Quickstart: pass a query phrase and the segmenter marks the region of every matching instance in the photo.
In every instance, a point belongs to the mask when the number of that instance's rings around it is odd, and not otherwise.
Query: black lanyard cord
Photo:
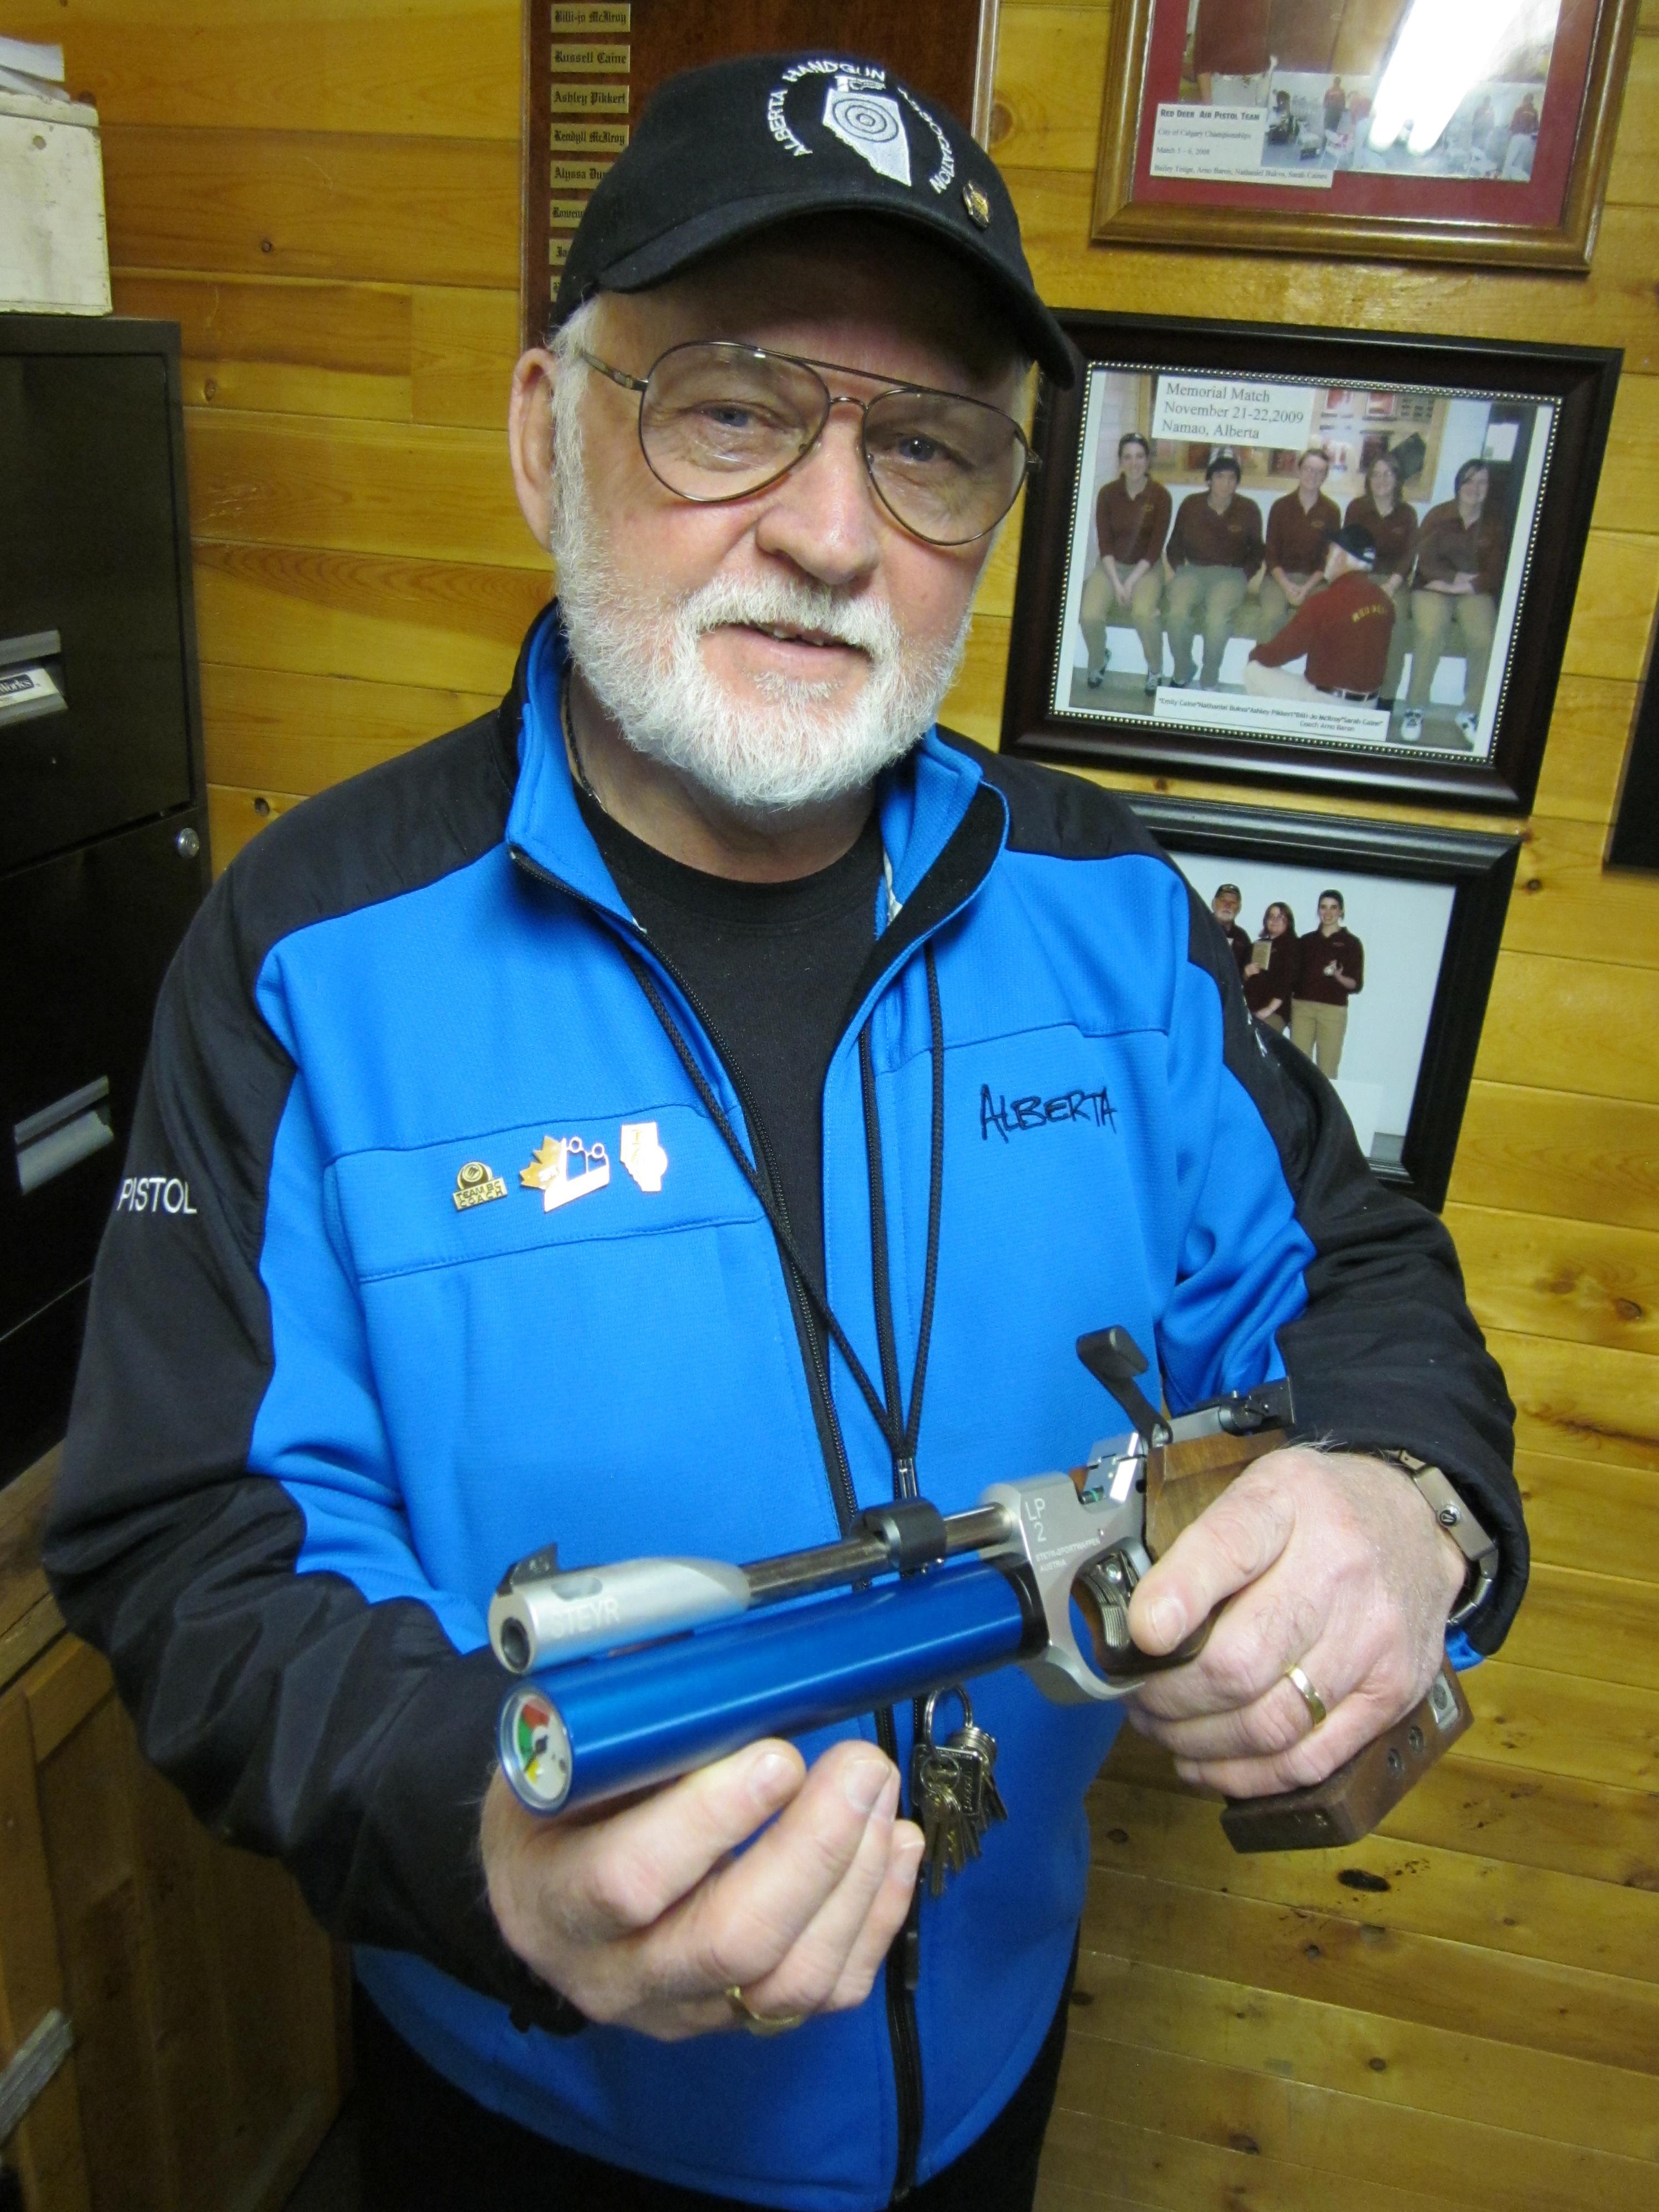
[[[908,1419],[904,1418],[898,1382],[887,1265],[886,1212],[867,1021],[859,1040],[871,1182],[876,1320],[886,1393],[884,1404],[829,1303],[826,1291],[811,1272],[775,1195],[744,1149],[644,959],[625,942],[620,948],[695,1090],[762,1208],[799,1291],[845,1363],[890,1452],[901,1493],[915,1493],[915,1459],[934,1310],[942,1205],[945,1045],[936,964],[932,945],[925,946],[933,1063],[933,1120],[927,1242],[923,1300]]]
[[[908,1410],[906,1415],[899,1381],[892,1312],[885,1192],[875,1075],[868,1023],[859,1035],[859,1054],[866,1130],[871,1224],[874,1311],[889,1417],[885,1433],[900,1432],[900,1445],[894,1448],[896,1492],[901,1497],[917,1496],[915,1462],[936,1295],[940,1234],[945,1124],[945,1051],[936,963],[931,944],[924,947],[931,1032],[932,1125],[928,1214],[923,1295]]]

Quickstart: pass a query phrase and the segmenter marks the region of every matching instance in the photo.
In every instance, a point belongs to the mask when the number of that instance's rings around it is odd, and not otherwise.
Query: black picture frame
[[[1643,682],[1638,693],[1630,741],[1606,855],[1607,866],[1659,872],[1659,623],[1656,623]]]
[[[1083,313],[1060,318],[1078,347],[1084,369],[1070,392],[1044,381],[1038,391],[1032,447],[1039,463],[1026,495],[1000,742],[1004,750],[1073,763],[1524,814],[1530,808],[1549,725],[1622,357],[1617,349],[1519,344],[1481,345],[1462,338]],[[1382,732],[1372,709],[1305,712],[1307,727],[1287,728],[1297,710],[1194,684],[1178,694],[1172,681],[1147,705],[1139,684],[1098,704],[1079,699],[1075,618],[1094,537],[1090,513],[1080,511],[1109,473],[1097,449],[1132,380],[1188,376],[1302,389],[1310,405],[1393,399],[1402,420],[1432,414],[1429,438],[1416,437],[1424,489],[1404,489],[1420,520],[1455,453],[1455,410],[1466,402],[1489,446],[1509,434],[1516,507],[1500,592],[1497,642],[1480,708],[1480,736],[1466,739],[1440,701],[1427,709],[1429,743],[1408,746],[1401,736],[1406,685]],[[1296,446],[1241,445],[1245,481],[1262,511]],[[1204,440],[1155,444],[1152,471],[1202,471]],[[1360,459],[1371,467],[1376,441],[1364,420],[1352,426]],[[1512,471],[1510,459],[1484,459],[1494,485]],[[1231,713],[1239,726],[1202,727],[1201,716]],[[1258,599],[1235,619],[1234,638],[1246,635]],[[1396,441],[1409,460],[1413,429]],[[1454,680],[1459,662],[1449,653],[1443,676]],[[1343,724],[1340,743],[1318,732]]]
[[[1379,1177],[1437,1212],[1444,1202],[1522,841],[1519,836],[1202,802],[1150,794],[1125,793],[1133,811],[1178,862],[1186,855],[1229,864],[1246,862],[1312,871],[1348,892],[1356,878],[1449,887],[1452,896],[1398,1160],[1371,1161]],[[1377,988],[1382,947],[1374,941],[1367,953],[1366,988]],[[1350,917],[1356,920],[1364,901],[1348,897]]]

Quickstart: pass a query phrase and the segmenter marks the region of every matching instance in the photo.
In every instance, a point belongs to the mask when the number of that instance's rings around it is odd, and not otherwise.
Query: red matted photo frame
[[[1540,266],[1582,271],[1589,266],[1639,0],[1516,0],[1511,16],[1432,0],[1121,0],[1114,26],[1092,224],[1096,241]],[[1483,46],[1479,24],[1498,27]]]

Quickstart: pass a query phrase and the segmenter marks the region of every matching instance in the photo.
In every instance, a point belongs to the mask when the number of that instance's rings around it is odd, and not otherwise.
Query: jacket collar
[[[555,604],[536,620],[521,649],[512,691],[502,707],[502,743],[513,741],[515,713],[518,779],[505,832],[508,846],[592,903],[625,921],[629,912],[599,854],[577,802],[560,714],[562,681],[569,651]],[[942,739],[936,726],[883,780],[879,804],[882,834],[898,900],[908,902],[966,822],[977,794],[988,791],[976,760]]]

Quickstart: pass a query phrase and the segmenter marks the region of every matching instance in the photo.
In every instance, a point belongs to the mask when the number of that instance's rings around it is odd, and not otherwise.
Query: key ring
[[[972,1703],[965,1688],[960,1685],[945,1686],[929,1694],[923,1708],[921,1737],[928,1747],[937,1747],[933,1730],[933,1715],[940,1699],[956,1698],[960,1704],[963,1712],[963,1725],[965,1730],[974,1727]]]

